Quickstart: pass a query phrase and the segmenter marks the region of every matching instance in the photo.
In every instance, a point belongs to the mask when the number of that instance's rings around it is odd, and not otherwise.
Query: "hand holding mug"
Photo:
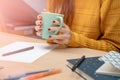
[[[36,25],[35,27],[36,33],[36,35],[41,37],[42,35],[42,17],[43,16],[39,15],[37,17],[36,23],[35,21]]]
[[[39,20],[36,21],[36,25],[35,29],[37,32],[35,33],[39,36],[42,36],[43,39],[48,39],[50,35],[52,35],[57,34],[62,27],[63,23],[63,15],[61,14],[46,12],[42,12],[42,14],[40,15],[38,15],[37,19]],[[49,30],[48,29],[53,26],[54,26],[53,22],[54,20],[58,20],[60,23],[59,27],[55,30],[57,31],[49,32]]]
[[[49,39],[53,41],[54,43],[61,44],[68,44],[70,40],[71,36],[71,32],[69,28],[65,23],[64,25],[63,19],[63,15],[54,13],[47,12],[43,12],[42,15],[38,15],[37,17],[38,21],[37,19],[36,24],[35,30],[38,31],[35,33],[39,36],[40,36],[45,39]],[[55,34],[58,34],[58,32],[61,34],[57,35]]]
[[[53,35],[49,36],[49,39],[53,41],[54,43],[61,44],[68,44],[70,42],[71,36],[71,29],[70,31],[69,26],[64,23],[63,23],[62,27],[59,32],[59,35]],[[59,26],[60,25],[59,21],[55,20],[53,24],[55,24],[56,26],[50,27],[49,30],[50,32],[55,31],[56,31],[57,27],[58,24]]]

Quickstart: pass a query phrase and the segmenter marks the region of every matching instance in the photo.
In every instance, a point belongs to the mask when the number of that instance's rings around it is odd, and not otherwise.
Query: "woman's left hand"
[[[54,43],[61,44],[68,44],[70,42],[71,36],[71,32],[69,26],[68,28],[68,24],[67,26],[64,22],[63,25],[61,29],[62,30],[60,30],[58,35],[53,35],[49,36],[49,39],[53,41]],[[60,24],[56,19],[54,22],[53,20],[53,24],[57,25],[55,26],[51,27],[48,29],[51,33],[51,31],[56,31],[56,30]]]

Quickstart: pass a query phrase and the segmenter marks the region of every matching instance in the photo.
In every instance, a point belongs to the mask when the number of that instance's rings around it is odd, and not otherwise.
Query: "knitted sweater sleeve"
[[[72,33],[72,37],[70,43],[66,46],[71,47],[84,47],[94,49],[108,51],[113,50],[118,51],[120,48],[120,0],[103,0],[103,2],[101,8],[101,16],[100,14],[101,20],[101,30],[102,36],[97,40],[89,38],[81,34],[79,34],[75,32],[70,32]]]

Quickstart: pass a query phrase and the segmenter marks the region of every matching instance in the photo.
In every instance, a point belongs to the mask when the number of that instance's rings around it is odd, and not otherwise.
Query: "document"
[[[14,42],[12,43],[7,45],[1,48],[0,49],[0,60],[10,61],[21,62],[27,63],[31,63],[38,59],[40,57],[46,54],[58,46],[59,45],[54,45],[53,43],[53,45],[45,43],[39,43],[25,42]],[[29,50],[13,54],[5,56],[3,56],[4,54],[15,51],[29,47],[31,46],[34,46],[34,48]]]

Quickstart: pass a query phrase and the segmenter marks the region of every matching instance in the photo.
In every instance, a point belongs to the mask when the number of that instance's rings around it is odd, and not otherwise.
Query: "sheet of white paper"
[[[52,45],[45,43],[37,43],[23,42],[16,42],[12,43],[8,45],[7,45],[4,47],[0,48],[0,60],[12,61],[19,62],[31,63],[38,59],[40,57],[51,51],[53,49],[57,47],[57,45]],[[14,51],[20,49],[22,49],[30,46],[34,46],[34,49],[18,53],[6,56],[3,56],[1,55],[7,52]]]

